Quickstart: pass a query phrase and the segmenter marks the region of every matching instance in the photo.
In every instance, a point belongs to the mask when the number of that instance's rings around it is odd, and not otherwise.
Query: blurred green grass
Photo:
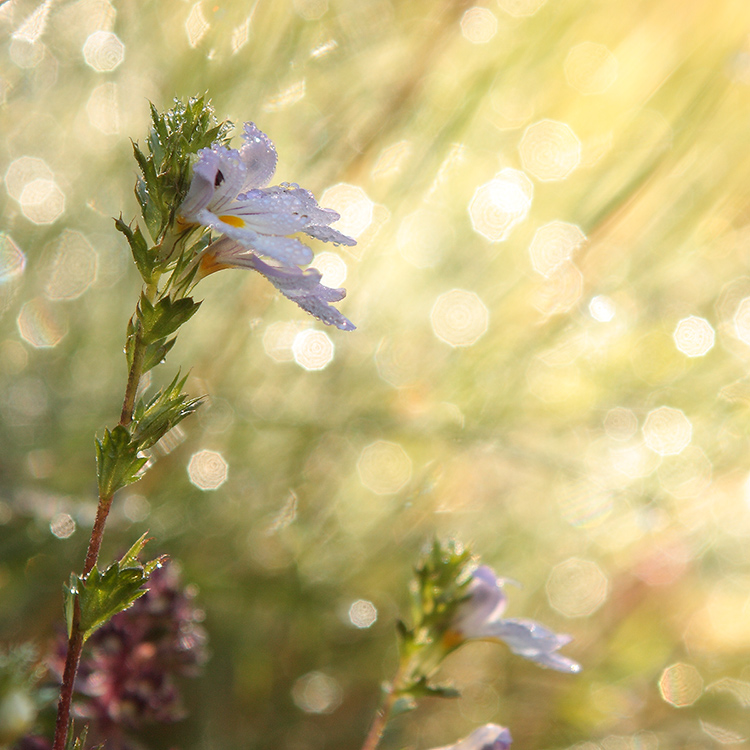
[[[511,16],[520,1],[487,2],[479,14],[466,3],[370,0],[200,3],[12,2],[0,5],[0,148],[2,257],[7,266],[10,239],[27,257],[24,273],[0,272],[0,638],[47,642],[60,615],[60,584],[81,561],[95,502],[93,433],[116,419],[124,382],[123,333],[139,288],[110,217],[136,215],[129,138],[145,138],[149,99],[163,109],[176,97],[207,91],[220,117],[252,119],[275,141],[280,157],[278,180],[296,181],[320,195],[341,182],[359,187],[372,203],[373,217],[352,252],[338,251],[348,266],[344,312],[360,327],[353,334],[325,331],[336,347],[333,361],[319,373],[268,356],[274,323],[321,329],[257,277],[221,273],[203,282],[204,307],[183,333],[164,370],[191,368],[191,390],[209,394],[209,404],[133,492],[148,501],[120,502],[104,544],[112,555],[149,528],[155,548],[179,560],[204,609],[214,658],[188,690],[191,718],[144,737],[149,747],[356,748],[395,660],[393,627],[416,554],[433,533],[469,541],[486,562],[525,585],[512,599],[511,614],[534,617],[576,638],[568,649],[586,668],[577,678],[551,674],[479,644],[457,653],[444,670],[467,694],[460,701],[426,705],[398,721],[383,746],[425,748],[450,742],[486,720],[510,725],[519,748],[677,748],[737,744],[747,733],[746,701],[750,647],[747,367],[750,355],[741,302],[750,295],[748,242],[750,13],[744,0],[713,3],[547,0],[532,16]],[[500,243],[475,232],[468,209],[474,194],[504,169],[525,170],[535,189],[528,215]],[[545,120],[568,124],[581,143],[581,163],[563,180],[540,180],[518,151],[528,127]],[[438,297],[455,288],[473,292],[488,310],[488,330],[470,346],[453,347],[435,335],[431,314]],[[65,198],[64,212],[46,224],[14,197],[13,166],[25,156],[44,161]],[[579,226],[587,241],[547,279],[535,271],[528,251],[538,229],[554,220]],[[659,455],[643,443],[647,416],[664,405],[682,410],[692,426],[691,444],[678,455]],[[293,700],[293,687],[313,671],[337,680],[342,703],[329,714],[306,713]],[[96,279],[81,277],[82,255],[59,261],[76,298],[62,300],[55,263],[67,231],[86,238],[97,258]],[[218,451],[229,466],[227,483],[203,492],[188,481],[187,462],[199,450]],[[674,344],[674,328],[689,315],[706,319],[717,343],[702,357],[688,357]],[[125,58],[110,70],[93,70],[81,50],[96,30],[118,35]],[[357,598],[374,602],[380,617],[370,629],[354,629],[345,613]],[[43,336],[66,332],[55,346],[37,349],[23,337],[18,315]],[[49,521],[66,512],[79,524],[70,539],[55,538]],[[531,155],[555,165],[560,152],[547,142],[531,146]],[[452,328],[475,325],[476,308],[453,310]],[[685,679],[680,663],[697,668],[702,686]],[[592,299],[614,316],[604,321]]]

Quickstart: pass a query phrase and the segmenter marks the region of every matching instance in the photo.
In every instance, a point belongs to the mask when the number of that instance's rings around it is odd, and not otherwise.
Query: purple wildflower
[[[437,750],[508,750],[511,744],[512,740],[510,732],[507,728],[494,724],[487,724],[477,729],[470,735],[457,743],[453,745],[434,749]]]
[[[277,157],[273,142],[252,123],[245,123],[243,135],[244,144],[238,151],[217,144],[199,151],[188,193],[180,208],[179,221],[186,226],[199,225],[215,230],[223,235],[219,241],[209,245],[200,257],[198,279],[223,268],[250,268],[264,275],[286,296],[323,322],[345,330],[352,330],[355,325],[328,304],[344,298],[345,290],[327,288],[320,283],[320,274],[314,269],[302,270],[299,266],[309,264],[313,257],[312,249],[289,234],[302,232],[321,241],[344,245],[355,245],[357,241],[330,227],[340,216],[335,211],[320,207],[312,193],[294,184],[265,187],[275,172]],[[259,256],[270,259],[271,263],[261,260]]]
[[[572,640],[568,635],[556,634],[535,621],[521,618],[502,618],[508,600],[503,589],[505,579],[498,578],[489,566],[481,566],[474,571],[468,589],[468,598],[460,604],[446,635],[450,642],[457,645],[467,640],[493,640],[505,642],[512,652],[545,667],[568,673],[578,673],[582,667],[576,662],[558,653],[559,649]]]

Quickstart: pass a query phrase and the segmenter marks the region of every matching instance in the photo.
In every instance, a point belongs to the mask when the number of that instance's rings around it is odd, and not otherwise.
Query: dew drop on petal
[[[335,350],[334,344],[325,332],[313,329],[306,329],[296,335],[292,345],[292,352],[294,360],[298,365],[309,371],[316,371],[321,370],[328,366],[333,359]]]
[[[192,454],[187,469],[190,482],[200,490],[214,490],[220,487],[226,481],[228,473],[228,464],[220,453],[208,450],[203,450]]]
[[[382,495],[395,493],[405,486],[412,476],[412,461],[406,452],[400,445],[388,441],[378,440],[365,447],[361,453],[357,462],[357,470],[362,484],[373,492]]]
[[[489,311],[476,293],[459,289],[454,289],[439,296],[433,306],[430,317],[432,328],[436,336],[453,347],[471,346],[487,331],[489,323]]]
[[[581,160],[581,142],[568,124],[554,120],[546,119],[530,125],[525,131],[519,145],[519,151],[524,168],[540,181],[554,181],[566,179],[578,166]]]
[[[664,701],[676,707],[681,708],[691,705],[697,701],[703,693],[703,680],[698,670],[692,665],[678,662],[668,667],[663,671],[658,684],[660,693]]]
[[[642,428],[645,445],[660,456],[676,455],[686,448],[692,438],[692,425],[682,410],[663,406],[651,411],[648,415]]]
[[[349,607],[348,615],[350,622],[356,627],[362,629],[371,627],[377,621],[377,609],[370,601],[364,600],[357,600]]]

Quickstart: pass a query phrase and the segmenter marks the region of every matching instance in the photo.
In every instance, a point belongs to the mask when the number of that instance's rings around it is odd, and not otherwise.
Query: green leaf
[[[66,750],[84,750],[88,729],[88,725],[85,725],[79,736],[76,739],[74,728],[74,722],[71,720],[65,746]]]
[[[408,695],[401,696],[395,701],[391,710],[391,716],[395,717],[401,714],[407,713],[416,709],[417,707],[417,702],[412,696]]]
[[[187,377],[180,379],[179,373],[168,386],[158,392],[147,402],[140,398],[136,405],[131,426],[132,434],[132,441],[138,445],[138,450],[144,450],[152,446],[174,427],[198,408],[202,402],[201,398],[192,399],[186,394],[181,392]]]
[[[196,313],[201,304],[188,297],[175,300],[168,296],[161,299],[153,309],[153,314],[149,325],[146,329],[146,342],[150,343],[167,337],[175,332]]]
[[[155,254],[149,251],[149,247],[137,224],[134,231],[122,221],[122,215],[119,219],[115,219],[115,226],[120,232],[124,234],[129,244],[134,261],[143,279],[146,283],[150,283],[156,263]]]
[[[122,487],[136,481],[140,478],[139,472],[147,462],[147,458],[138,456],[138,446],[131,443],[130,432],[124,427],[119,425],[111,431],[106,428],[102,440],[96,440],[97,467],[100,497],[109,497]]]
[[[152,572],[162,564],[165,558],[160,557],[143,564],[137,559],[147,541],[145,533],[119,561],[112,564],[102,573],[95,566],[85,579],[77,576],[76,586],[81,614],[79,627],[83,635],[84,641],[98,628],[104,624],[116,614],[128,608],[147,591],[142,587],[148,580]]]
[[[64,585],[64,613],[67,629],[68,639],[72,633],[75,599],[78,592],[77,586],[78,578],[74,573],[70,574],[69,585]]]
[[[144,361],[142,371],[143,375],[156,366],[164,361],[168,353],[172,348],[176,342],[176,337],[166,340],[163,339],[153,344],[147,345],[145,349]]]

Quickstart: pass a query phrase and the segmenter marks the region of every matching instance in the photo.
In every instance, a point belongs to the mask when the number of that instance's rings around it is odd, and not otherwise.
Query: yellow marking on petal
[[[198,278],[203,278],[215,272],[231,267],[230,265],[223,263],[217,261],[213,255],[207,253],[200,259],[198,274],[197,273]]]
[[[442,640],[444,647],[451,649],[455,648],[467,640],[464,635],[457,631],[451,630],[447,630],[444,634]]]
[[[245,221],[240,217],[232,215],[222,215],[218,217],[218,218],[225,223],[238,228],[241,228],[245,226]]]

